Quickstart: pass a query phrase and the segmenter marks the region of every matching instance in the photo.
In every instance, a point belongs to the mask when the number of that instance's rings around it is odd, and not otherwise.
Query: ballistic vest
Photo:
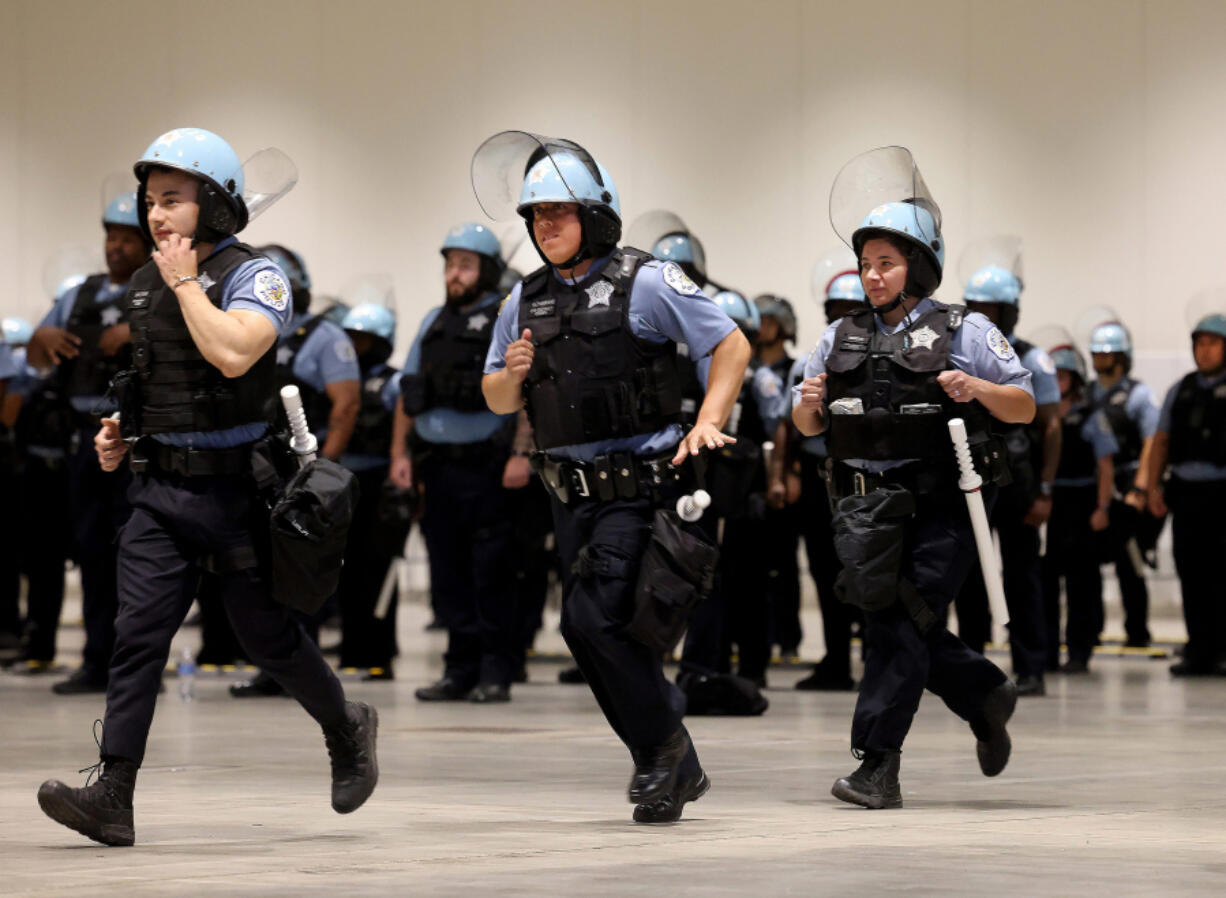
[[[1170,448],[1169,462],[1201,461],[1221,466],[1226,465],[1226,381],[1207,388],[1199,385],[1197,372],[1191,372],[1179,383],[1171,413]]]
[[[393,413],[386,408],[383,402],[382,393],[388,381],[396,375],[396,369],[380,362],[362,373],[360,405],[353,432],[345,450],[346,454],[388,457],[392,438]]]
[[[407,374],[402,377],[401,388],[406,413],[415,416],[432,409],[447,408],[463,412],[475,412],[488,410],[481,388],[484,365],[498,308],[490,304],[466,312],[446,303],[422,338],[420,364],[417,374]]]
[[[1109,390],[1103,392],[1094,406],[1094,410],[1102,410],[1120,448],[1115,457],[1117,467],[1132,465],[1139,460],[1143,442],[1140,430],[1136,422],[1128,415],[1126,407],[1129,396],[1137,382],[1126,375]]]
[[[1089,406],[1084,404],[1073,408],[1062,418],[1062,432],[1061,453],[1056,475],[1057,480],[1067,480],[1095,478],[1097,471],[1097,457],[1092,443],[1085,439],[1082,432],[1085,424],[1093,412]]]
[[[122,295],[111,302],[100,305],[95,302],[98,292],[107,281],[107,275],[96,274],[86,279],[78,289],[65,329],[81,339],[78,356],[70,359],[63,359],[56,370],[60,393],[66,397],[81,396],[101,396],[106,394],[111,380],[118,371],[131,367],[131,345],[123,345],[114,356],[105,356],[99,345],[102,334],[109,326],[123,322],[122,314],[109,324],[104,323],[104,313],[111,308],[123,312]]]

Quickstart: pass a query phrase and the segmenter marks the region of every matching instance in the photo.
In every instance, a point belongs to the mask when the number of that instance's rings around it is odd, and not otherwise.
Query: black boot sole
[[[633,819],[635,823],[657,825],[674,823],[680,821],[685,803],[696,801],[709,791],[711,784],[710,779],[703,771],[699,780],[681,793],[673,810],[667,816],[654,812],[654,804],[643,803],[636,806],[633,815]]]
[[[58,784],[58,788],[45,785],[38,790],[38,801],[41,809],[53,820],[99,843],[110,846],[130,846],[134,844],[134,827],[132,821],[105,823],[98,821],[72,801],[70,794],[65,794],[68,787]]]
[[[992,699],[993,707],[984,709],[989,712],[992,718],[988,724],[995,730],[990,741],[977,739],[976,746],[977,759],[983,775],[990,777],[996,776],[1004,770],[1011,756],[1011,739],[1005,726],[1015,712],[1018,698],[1018,691],[1015,686],[1002,692],[995,692]],[[1001,686],[1011,686],[1010,680]]]
[[[333,810],[339,814],[348,814],[354,812],[363,805],[373,792],[378,782],[377,741],[378,713],[376,709],[370,706],[365,706],[370,713],[371,749],[371,774],[368,780],[368,786],[356,801],[351,804],[338,807],[334,799],[332,803]]]
[[[839,800],[869,809],[898,809],[904,805],[900,794],[896,796],[870,795],[856,790],[846,778],[841,778],[832,786],[831,794]]]

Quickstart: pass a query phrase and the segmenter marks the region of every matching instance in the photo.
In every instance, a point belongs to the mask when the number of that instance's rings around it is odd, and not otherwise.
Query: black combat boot
[[[840,800],[872,809],[901,808],[902,804],[899,776],[900,764],[900,751],[884,751],[880,752],[865,752],[860,767],[849,776],[838,779],[832,788],[832,795]]]
[[[636,804],[649,804],[662,799],[673,790],[676,783],[680,764],[693,747],[686,728],[681,727],[661,746],[635,753],[636,768],[628,788],[629,801]]]
[[[979,720],[971,722],[972,728],[977,740],[976,748],[979,764],[984,776],[997,776],[1007,765],[1011,751],[1011,740],[1005,726],[1013,713],[1017,702],[1018,690],[1012,681],[1007,680],[987,694]]]
[[[43,811],[52,819],[100,843],[115,846],[134,845],[133,794],[138,765],[132,761],[116,758],[103,758],[102,773],[95,782],[83,788],[70,787],[58,780],[48,780],[38,789],[38,802]]]
[[[684,805],[688,802],[697,800],[710,789],[710,780],[700,767],[695,776],[679,775],[673,790],[655,802],[637,804],[634,810],[633,820],[638,823],[660,824],[677,822],[681,817]]]
[[[378,769],[376,751],[377,712],[365,703],[348,701],[346,705],[347,723],[337,726],[324,728],[325,740],[332,766],[332,808],[339,813],[350,813],[359,808],[373,792],[378,780]]]

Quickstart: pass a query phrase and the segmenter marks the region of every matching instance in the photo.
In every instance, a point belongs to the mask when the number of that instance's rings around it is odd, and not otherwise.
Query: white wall
[[[676,209],[706,242],[713,276],[749,292],[777,291],[798,300],[805,345],[820,333],[821,310],[808,299],[808,272],[816,256],[836,242],[825,213],[829,186],[841,163],[872,145],[910,145],[944,213],[952,277],[940,296],[956,298],[956,260],[964,244],[991,231],[1012,231],[1025,236],[1027,284],[1021,333],[1049,320],[1072,325],[1079,305],[1108,302],[1125,314],[1145,359],[1176,370],[1188,357],[1183,301],[1197,289],[1226,281],[1218,235],[1226,144],[1221,91],[1226,85],[1226,4],[1212,0],[978,0],[844,2],[656,0],[451,0],[447,2],[236,0],[171,5],[150,0],[0,0],[0,310],[36,318],[48,304],[39,280],[42,263],[65,243],[98,242],[98,188],[106,174],[127,168],[153,138],[173,126],[198,125],[224,134],[242,156],[272,144],[292,154],[302,171],[299,187],[244,235],[252,242],[282,241],[305,254],[320,292],[335,290],[362,270],[389,270],[395,275],[401,315],[399,356],[423,312],[440,297],[438,244],[450,224],[481,217],[468,184],[469,159],[481,139],[502,128],[518,127],[576,138],[602,160],[618,181],[627,220],[652,207]]]

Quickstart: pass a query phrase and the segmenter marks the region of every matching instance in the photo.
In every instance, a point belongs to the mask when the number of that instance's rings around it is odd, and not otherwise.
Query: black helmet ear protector
[[[572,199],[578,204],[582,235],[580,248],[571,258],[555,266],[560,269],[571,269],[585,261],[607,255],[615,250],[621,238],[621,219],[612,208],[613,195],[606,186],[594,158],[581,145],[566,139],[558,139],[547,146],[540,146],[528,157],[524,172],[525,178],[537,162],[550,155],[552,150],[560,150],[575,156],[585,167],[602,190],[599,203],[590,200]],[[529,236],[542,259],[549,265],[553,265],[541,250],[536,240],[532,225],[533,216],[530,205],[519,213],[525,220]]]
[[[159,168],[169,171],[182,171],[194,177],[199,183],[197,198],[199,212],[196,232],[193,238],[193,246],[199,243],[216,243],[228,236],[238,233],[247,226],[249,215],[245,202],[236,192],[237,186],[233,178],[226,180],[224,188],[197,172],[166,165],[150,164],[140,169],[137,193],[137,217],[142,232],[152,243],[153,239],[147,220],[146,197],[148,176],[151,171]]]

